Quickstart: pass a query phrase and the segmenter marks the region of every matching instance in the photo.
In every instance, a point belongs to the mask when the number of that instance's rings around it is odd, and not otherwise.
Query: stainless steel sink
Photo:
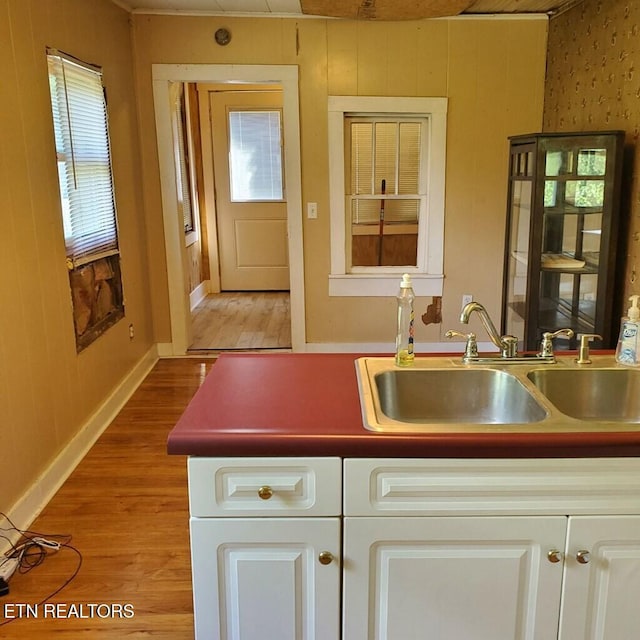
[[[517,430],[521,426],[546,420],[548,413],[529,388],[515,376],[500,369],[482,368],[463,368],[452,365],[451,360],[440,358],[425,358],[414,367],[403,369],[394,366],[389,358],[360,358],[357,366],[364,425],[370,430],[384,432],[437,432],[504,431]]]
[[[448,369],[428,370],[392,370],[377,374],[374,379],[382,413],[393,419],[408,423],[441,423],[516,424],[535,422],[545,418],[547,414],[517,378],[501,370],[483,369],[470,370]]]
[[[369,430],[384,433],[434,434],[439,433],[560,433],[640,431],[640,370],[618,365],[612,355],[592,355],[593,364],[585,366],[577,364],[575,355],[559,356],[555,365],[511,364],[504,368],[498,363],[490,365],[463,365],[457,357],[419,357],[411,368],[398,368],[391,357],[363,357],[355,361],[364,426]]]
[[[534,369],[527,374],[528,378],[553,405],[564,414],[580,420],[609,422],[640,423],[640,371],[622,368],[610,369],[550,369]]]

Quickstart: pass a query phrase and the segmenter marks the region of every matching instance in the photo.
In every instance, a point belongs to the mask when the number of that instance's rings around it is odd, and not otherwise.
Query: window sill
[[[185,233],[185,247],[188,247],[194,244],[198,241],[198,235],[196,231],[192,231]]]
[[[397,295],[402,274],[396,273],[388,274],[357,274],[329,275],[329,296],[334,297],[347,296],[370,297],[388,297]],[[442,296],[444,278],[444,274],[432,275],[411,273],[414,292],[417,296]]]

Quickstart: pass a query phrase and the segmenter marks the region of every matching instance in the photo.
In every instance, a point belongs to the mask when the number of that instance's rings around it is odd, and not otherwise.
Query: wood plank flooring
[[[242,350],[265,349],[285,349],[291,347],[289,292],[267,291],[263,292],[226,292],[208,295],[192,313],[192,331],[193,339],[189,350]]]
[[[132,604],[134,613],[133,618],[99,617],[44,618],[42,606],[37,618],[18,618],[16,604],[37,604],[62,585],[78,566],[78,557],[68,549],[62,549],[26,574],[15,574],[9,583],[10,594],[0,599],[0,626],[9,618],[14,620],[0,629],[0,637],[12,640],[75,640],[82,638],[105,640],[152,638],[159,640],[193,640],[192,589],[191,591],[186,457],[166,455],[166,438],[214,362],[214,358],[192,358],[160,360],[120,413],[33,524],[32,530],[46,534],[71,534],[71,544],[82,553],[82,565],[75,579],[48,602],[61,604],[68,612],[71,605],[88,604]],[[0,517],[0,527],[5,528],[9,525]]]

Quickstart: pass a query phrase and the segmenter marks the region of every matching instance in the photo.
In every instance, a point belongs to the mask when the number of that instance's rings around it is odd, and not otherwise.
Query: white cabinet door
[[[344,518],[344,573],[343,640],[549,640],[557,636],[562,575],[562,561],[550,562],[547,553],[554,549],[560,552],[554,559],[560,560],[564,548],[567,522],[566,516],[547,517],[512,517]]]
[[[640,636],[640,516],[595,516],[591,517],[570,517],[568,531],[560,631],[559,640],[637,640]]]
[[[196,640],[338,640],[340,625],[340,522],[338,518],[221,519],[192,517],[190,521]],[[329,552],[334,558],[327,564],[322,564],[318,558],[322,552]],[[323,556],[325,562],[331,557]]]

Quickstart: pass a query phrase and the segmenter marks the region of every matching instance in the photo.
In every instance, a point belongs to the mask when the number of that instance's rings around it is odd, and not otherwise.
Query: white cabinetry
[[[425,639],[512,640],[519,638],[552,639],[557,632],[562,574],[562,567],[551,563],[546,558],[547,550],[564,541],[566,518],[555,517],[387,518],[345,518],[344,535],[345,547],[344,638],[350,640],[420,640]]]
[[[196,640],[326,640],[339,638],[340,614],[340,558],[341,460],[337,458],[298,459],[232,459],[190,458],[189,463],[190,523],[194,601],[195,633]]]
[[[569,533],[566,547],[560,632],[560,640],[584,639],[589,640],[637,640],[640,634],[640,516],[617,517],[598,516],[594,517],[569,517]]]
[[[461,638],[472,640],[627,640],[637,639],[640,620],[640,461],[636,459],[508,460],[447,460],[345,459],[343,640],[446,640]]]
[[[246,458],[230,459],[192,458],[189,462],[189,481],[196,640],[363,640],[637,640],[640,619],[640,460],[631,458],[543,460],[349,459],[329,458]]]

